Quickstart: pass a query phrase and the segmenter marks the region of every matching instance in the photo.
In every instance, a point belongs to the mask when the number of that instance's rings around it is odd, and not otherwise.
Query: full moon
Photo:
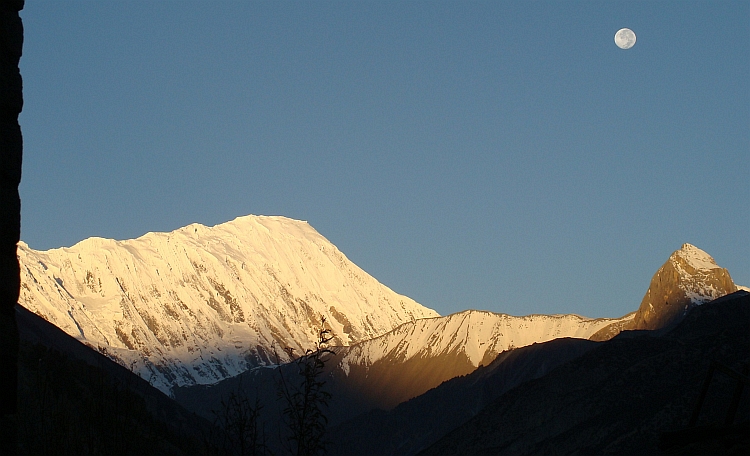
[[[615,35],[614,39],[615,43],[619,48],[624,49],[629,49],[634,46],[636,40],[636,36],[634,32],[628,28],[621,28]]]

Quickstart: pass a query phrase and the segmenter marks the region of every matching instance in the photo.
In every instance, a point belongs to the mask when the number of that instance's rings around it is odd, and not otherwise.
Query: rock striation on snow
[[[467,361],[475,367],[491,362],[500,353],[504,351],[562,337],[587,338],[604,326],[620,320],[603,318],[593,319],[572,314],[558,315],[538,315],[516,316],[486,311],[468,310],[442,317],[428,318],[403,324],[394,330],[382,336],[345,348],[346,355],[341,362],[342,366],[354,363],[359,364],[370,365],[387,358],[404,360],[416,357],[422,358],[450,353],[463,353]]]
[[[410,399],[420,395],[450,379],[468,374],[520,348],[561,338],[608,340],[623,329],[633,329],[637,311],[616,319],[594,319],[573,315],[538,315],[514,316],[484,311],[468,310],[447,316],[421,319],[405,323],[386,334],[345,347],[333,347],[334,354],[326,363],[326,387],[332,396],[328,410],[328,424],[334,426],[374,409],[389,410]],[[235,378],[225,380],[209,387],[199,386],[175,389],[175,398],[188,408],[207,417],[229,393],[241,389],[250,397],[260,397],[268,422],[278,422],[281,411],[273,401],[276,375],[272,369],[255,368]],[[686,246],[672,256],[655,276],[647,296],[657,295],[660,289],[653,284],[666,283],[658,278],[668,276],[666,265],[683,273],[672,283],[694,302],[705,302],[722,295],[732,287],[726,284],[718,287],[715,279],[725,276],[709,256],[692,246]],[[537,373],[531,371],[509,374],[509,378],[532,378]],[[543,372],[546,365],[543,361],[538,367]],[[294,366],[280,366],[294,372]]]
[[[470,310],[442,317],[424,319],[406,323],[380,337],[340,349],[335,361],[334,378],[351,391],[350,396],[361,398],[372,397],[371,405],[386,409],[428,390],[451,378],[470,373],[479,366],[488,364],[504,351],[564,337],[600,340],[607,340],[624,329],[661,329],[685,314],[689,307],[708,302],[735,291],[736,287],[726,270],[719,267],[707,253],[687,243],[670,256],[666,263],[656,272],[638,311],[613,319],[594,319],[573,315],[541,315],[513,316],[489,312]]]
[[[168,233],[150,233],[130,241],[90,238],[70,247],[37,252],[20,242],[18,252],[21,269],[21,294],[19,303],[80,341],[99,350],[134,371],[167,393],[175,386],[214,383],[255,366],[288,360],[287,346],[299,354],[314,345],[323,316],[338,345],[350,345],[385,334],[407,322],[439,314],[387,288],[358,267],[307,223],[286,218],[250,215],[211,228],[196,223]]]

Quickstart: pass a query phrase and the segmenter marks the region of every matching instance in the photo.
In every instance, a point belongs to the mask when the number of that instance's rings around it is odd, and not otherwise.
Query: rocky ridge
[[[621,334],[537,379],[526,382],[507,392],[487,405],[472,418],[445,435],[433,445],[420,453],[425,455],[478,454],[536,455],[543,454],[617,454],[640,455],[685,454],[746,454],[750,444],[750,394],[737,394],[737,380],[731,376],[717,375],[707,377],[713,363],[719,363],[739,377],[750,361],[750,293],[739,291],[708,304],[691,307],[685,317],[667,331],[641,331]],[[696,416],[696,400],[707,380],[710,387]],[[674,442],[663,438],[666,433],[679,436]]]
[[[373,404],[380,408],[388,409],[404,401],[423,393],[449,379],[470,373],[480,366],[490,364],[501,352],[559,338],[576,338],[587,339],[604,327],[631,320],[632,315],[617,319],[594,319],[573,315],[538,315],[516,316],[485,311],[469,310],[446,316],[424,319],[406,323],[385,335],[347,347],[339,348],[333,364],[338,381],[354,389],[357,396],[362,398],[370,396],[378,399]]]

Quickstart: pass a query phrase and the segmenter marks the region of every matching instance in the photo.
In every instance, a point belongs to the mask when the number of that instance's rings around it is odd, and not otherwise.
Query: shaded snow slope
[[[313,346],[323,316],[339,345],[349,345],[381,335],[408,321],[437,316],[436,312],[390,290],[358,267],[307,223],[282,217],[246,216],[210,228],[196,223],[168,233],[149,233],[135,240],[118,241],[99,238],[87,239],[71,247],[38,252],[20,242],[18,252],[21,268],[21,304],[77,339],[108,354],[167,392],[175,385],[212,383],[273,360],[274,345],[284,361],[287,354],[280,348],[291,347],[299,353]]]

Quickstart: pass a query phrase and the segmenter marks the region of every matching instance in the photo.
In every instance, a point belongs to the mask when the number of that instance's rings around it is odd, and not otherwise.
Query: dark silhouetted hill
[[[20,454],[205,454],[217,448],[209,441],[217,432],[207,421],[192,414],[138,376],[94,350],[80,343],[46,321],[17,305],[16,310],[21,343],[19,353],[19,402],[18,429]]]
[[[360,455],[407,455],[414,454],[433,443],[449,431],[470,419],[489,403],[510,389],[526,381],[540,377],[559,365],[577,357],[595,347],[598,343],[583,339],[563,338],[503,352],[490,364],[479,368],[470,374],[447,381],[422,395],[401,404],[391,411],[374,410],[329,429],[329,454],[349,455],[354,451]]]
[[[660,437],[665,433],[684,429],[688,426],[699,394],[712,362],[718,362],[736,372],[743,372],[750,363],[750,293],[739,291],[707,304],[694,307],[676,327],[665,333],[646,331],[626,331],[574,360],[562,365],[545,376],[525,383],[509,391],[483,409],[480,413],[421,453],[427,455],[471,454],[506,454],[510,455],[541,454],[665,454],[659,448]],[[738,408],[731,427],[724,424],[736,390],[737,381],[727,376],[716,375],[709,388],[695,427],[704,431],[695,441],[677,441],[667,454],[747,454],[750,449],[750,388],[745,388],[738,400]]]

